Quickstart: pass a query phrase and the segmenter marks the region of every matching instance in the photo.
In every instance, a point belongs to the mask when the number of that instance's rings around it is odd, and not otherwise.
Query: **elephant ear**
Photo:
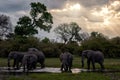
[[[87,58],[90,58],[91,56],[91,51],[90,50],[87,50],[83,52],[85,53]]]

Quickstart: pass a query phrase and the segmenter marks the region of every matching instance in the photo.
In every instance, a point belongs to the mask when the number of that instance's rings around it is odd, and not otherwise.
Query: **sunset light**
[[[80,4],[76,3],[77,4],[72,5],[69,7],[71,11],[72,10],[80,10],[81,7]]]

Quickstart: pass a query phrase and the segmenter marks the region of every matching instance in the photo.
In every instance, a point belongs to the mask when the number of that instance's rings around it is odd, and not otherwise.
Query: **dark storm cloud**
[[[63,6],[67,1],[72,2],[77,2],[81,4],[82,6],[87,7],[92,7],[97,5],[97,6],[101,5],[106,4],[106,2],[109,0],[1,0],[0,3],[0,12],[12,12],[22,10],[26,10],[30,9],[30,5],[28,5],[32,2],[39,2],[44,3],[47,7],[49,9],[55,9],[59,8],[59,9],[63,7]]]
[[[26,6],[27,2],[23,0],[4,0],[0,1],[0,12],[12,12],[22,10],[27,10],[28,9],[28,5],[27,4]]]
[[[6,13],[10,12],[14,12],[22,10],[29,10],[30,8],[30,3],[33,2],[38,2],[38,1],[42,3],[45,3],[46,1],[47,0],[42,1],[44,0],[0,0],[0,12],[8,12]]]

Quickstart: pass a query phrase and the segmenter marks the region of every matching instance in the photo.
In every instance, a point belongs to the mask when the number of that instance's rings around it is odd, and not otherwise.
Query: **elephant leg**
[[[43,62],[41,65],[41,68],[44,68],[45,66],[45,64]]]
[[[90,68],[90,59],[87,59],[87,61],[88,71]]]
[[[33,69],[36,69],[36,63],[33,63]]]
[[[23,66],[23,72],[25,72],[25,63]]]
[[[41,68],[44,68],[45,66],[44,61],[42,59],[40,62]]]
[[[21,68],[19,66],[19,62],[20,61],[16,60],[16,69],[17,69]]]
[[[69,66],[69,72],[71,72],[71,66]]]
[[[92,62],[93,70],[95,70],[95,63],[92,59]]]
[[[72,63],[73,62],[70,62],[69,66],[69,70],[71,73]]]
[[[63,64],[61,64],[61,69],[59,70],[63,71]]]
[[[22,62],[19,63],[19,68],[21,68],[22,64]]]
[[[101,64],[100,62],[101,70],[104,70],[104,66],[102,62]]]
[[[27,70],[30,70],[31,69],[31,65],[27,62]]]
[[[16,63],[16,59],[14,59],[13,66],[14,70],[15,69]]]
[[[16,69],[19,69],[19,63],[16,63]]]
[[[70,65],[65,64],[65,71],[68,71],[68,66]]]

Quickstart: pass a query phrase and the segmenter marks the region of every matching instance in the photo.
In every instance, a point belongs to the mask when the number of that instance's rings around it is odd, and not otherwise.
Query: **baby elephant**
[[[43,68],[45,67],[45,56],[43,52],[38,50],[37,48],[30,48],[27,50],[31,52],[31,54],[35,54],[36,55],[38,59],[37,60],[38,63],[40,63],[42,69]]]
[[[30,69],[31,70],[36,68],[37,60],[37,56],[35,54],[31,54],[27,53],[29,54],[25,54],[22,61],[24,71],[23,69],[24,73],[27,68],[27,73]]]
[[[60,55],[61,67],[61,71],[66,71],[64,72],[69,71],[71,72],[71,70],[73,58],[72,54],[69,53],[69,52],[65,52]]]

